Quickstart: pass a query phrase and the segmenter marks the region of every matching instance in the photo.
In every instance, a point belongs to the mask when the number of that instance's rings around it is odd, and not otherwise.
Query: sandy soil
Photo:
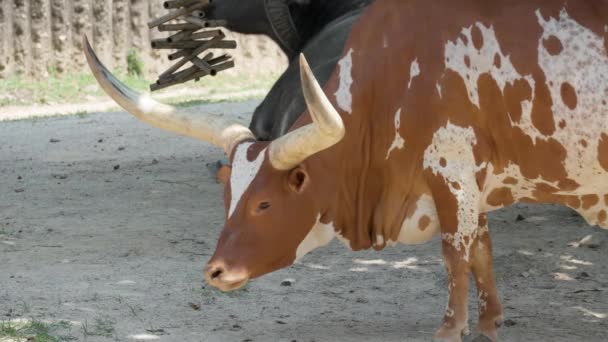
[[[301,263],[253,282],[241,291],[225,295],[207,287],[202,280],[202,267],[212,253],[223,219],[220,185],[215,183],[211,169],[223,154],[202,143],[155,130],[122,113],[106,113],[87,116],[0,123],[0,320],[34,318],[52,322],[66,319],[75,323],[66,334],[78,340],[97,341],[158,339],[162,341],[341,341],[429,341],[445,307],[446,283],[438,241],[420,246],[402,246],[379,252],[350,253],[338,242],[309,256]],[[501,330],[502,341],[608,341],[608,231],[590,227],[576,214],[562,207],[521,205],[490,215],[499,288],[505,306],[508,326]],[[247,120],[255,102],[204,106],[202,110],[219,111]],[[571,248],[568,244],[592,234],[592,245]],[[291,286],[282,286],[284,279],[293,279]]]

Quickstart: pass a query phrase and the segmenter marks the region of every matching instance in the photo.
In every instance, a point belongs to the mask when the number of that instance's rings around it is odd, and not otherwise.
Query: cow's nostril
[[[220,276],[223,272],[223,269],[219,268],[214,271],[213,271],[211,275],[211,279],[215,279],[214,280],[220,277]]]

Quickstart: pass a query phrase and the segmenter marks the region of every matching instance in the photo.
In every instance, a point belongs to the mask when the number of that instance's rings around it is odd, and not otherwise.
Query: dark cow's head
[[[278,43],[288,56],[293,56],[300,50],[302,42],[302,34],[309,31],[308,25],[303,23],[312,22],[311,18],[305,19],[311,0],[213,0],[205,9],[207,19],[225,20],[227,28],[233,31],[246,34],[264,34]]]
[[[226,223],[214,254],[205,270],[205,277],[209,283],[223,290],[231,290],[241,287],[250,279],[290,265],[301,254],[310,250],[310,244],[304,243],[323,212],[323,202],[317,194],[327,187],[323,171],[313,168],[309,157],[338,143],[344,136],[344,126],[341,118],[320,87],[302,54],[300,58],[302,88],[312,123],[302,126],[271,142],[256,141],[250,130],[242,125],[226,122],[225,117],[194,112],[158,103],[148,96],[139,94],[128,88],[114,77],[100,62],[87,41],[85,41],[86,56],[93,73],[103,89],[123,108],[141,120],[160,128],[206,141],[222,148],[231,159],[230,177],[225,181],[225,193]]]

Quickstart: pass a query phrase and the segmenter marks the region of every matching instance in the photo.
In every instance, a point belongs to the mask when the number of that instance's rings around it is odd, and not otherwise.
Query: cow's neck
[[[343,141],[331,148],[311,157],[308,161],[312,179],[319,180],[317,188],[321,209],[321,223],[333,225],[337,237],[354,250],[360,250],[372,248],[381,249],[396,242],[417,243],[421,239],[426,241],[427,237],[415,236],[405,237],[401,232],[405,221],[409,218],[420,219],[418,209],[425,213],[434,210],[430,192],[420,173],[416,173],[414,169],[410,170],[402,160],[397,163],[388,162],[386,158],[386,144],[378,139],[379,133],[372,131],[372,127],[380,128],[379,116],[375,118],[376,123],[355,124],[353,117],[344,117],[348,132]],[[389,179],[409,179],[411,182],[387,181]],[[389,167],[393,165],[400,167]]]

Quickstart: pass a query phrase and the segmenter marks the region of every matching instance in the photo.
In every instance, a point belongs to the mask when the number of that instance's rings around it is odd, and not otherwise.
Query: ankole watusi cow
[[[299,66],[296,57],[301,53],[305,53],[318,81],[324,85],[334,70],[344,48],[345,43],[354,23],[360,16],[363,8],[373,2],[372,0],[214,0],[205,10],[208,19],[219,19],[226,20],[228,30],[246,34],[262,34],[268,36],[279,45],[290,61],[288,69],[279,78],[263,101],[254,111],[250,128],[258,140],[273,140],[286,133],[301,114],[306,110],[299,79]]]
[[[467,298],[470,274],[475,280],[480,303],[478,332],[495,341],[502,314],[492,267],[492,249],[485,213],[519,202],[559,203],[577,210],[590,224],[608,227],[608,1],[590,0],[378,0],[358,19],[348,39],[342,58],[322,90],[302,56],[300,61],[303,92],[308,108],[286,135],[271,142],[256,141],[249,129],[218,118],[163,105],[127,89],[106,71],[88,47],[87,54],[93,72],[108,94],[135,116],[158,127],[202,139],[223,148],[230,157],[233,169],[225,188],[226,223],[215,252],[204,271],[207,282],[225,291],[239,288],[249,280],[286,266],[337,236],[354,250],[377,249],[396,243],[422,243],[440,234],[448,278],[449,298],[443,321],[435,336],[438,341],[459,341],[468,328]]]

